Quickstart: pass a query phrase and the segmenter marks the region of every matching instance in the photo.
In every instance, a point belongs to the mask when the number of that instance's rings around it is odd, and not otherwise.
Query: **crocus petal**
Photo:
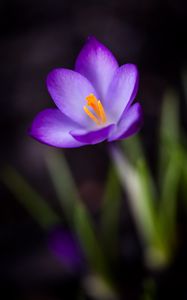
[[[75,66],[75,70],[83,75],[91,82],[98,93],[100,100],[105,98],[107,91],[115,72],[118,67],[118,64],[115,58],[108,48],[107,48],[93,37],[90,37],[78,56]]]
[[[36,139],[41,142],[52,146],[59,147],[67,148],[72,147],[79,147],[83,145],[83,143],[81,143],[74,139],[69,133],[70,131],[74,129],[74,130],[81,127],[80,126],[64,115],[57,109],[46,109],[38,114],[34,120],[31,127],[29,131],[29,134]]]
[[[81,248],[78,241],[74,235],[70,232],[59,227],[59,228],[52,229],[52,230],[49,234],[48,239],[48,243],[49,249],[53,254],[60,262],[69,269],[73,271],[80,271],[82,268],[84,264],[84,256]]]
[[[138,103],[136,103],[133,105],[128,109],[119,123],[115,128],[111,134],[108,139],[108,141],[114,141],[114,140],[126,138],[135,134],[139,131],[142,125],[143,121],[143,113],[141,105]]]
[[[70,134],[78,141],[87,144],[96,144],[105,140],[109,136],[110,132],[114,127],[115,125],[113,124],[111,124],[103,128],[93,131],[86,132],[86,131],[82,129],[78,130],[71,131]]]
[[[103,101],[104,106],[107,110],[112,120],[118,121],[127,108],[128,108],[134,99],[135,98],[138,86],[138,72],[136,66],[132,64],[126,64],[118,68],[118,69],[115,74],[108,90],[106,98]]]
[[[92,126],[92,122],[87,118],[83,108],[86,103],[86,97],[92,93],[97,96],[95,91],[93,87],[89,81],[85,77],[78,73],[74,71],[66,69],[56,69],[49,73],[47,80],[47,87],[50,94],[55,103],[60,110],[67,116],[76,122],[82,125],[88,126],[89,122]]]

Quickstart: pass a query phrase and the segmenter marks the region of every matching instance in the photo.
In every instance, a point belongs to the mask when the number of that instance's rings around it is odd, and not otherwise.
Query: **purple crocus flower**
[[[55,69],[48,74],[47,81],[47,87],[50,94],[57,107],[44,110],[38,114],[34,120],[30,129],[30,135],[41,142],[52,146],[65,148],[72,147],[78,147],[90,144],[95,144],[106,140],[110,142],[116,140],[126,138],[133,135],[138,132],[142,124],[142,109],[139,103],[132,104],[137,92],[138,84],[138,74],[137,67],[132,64],[125,64],[120,67],[112,53],[102,44],[93,37],[90,37],[78,55],[75,65],[75,71],[63,68]]]
[[[79,271],[84,268],[85,262],[84,255],[78,241],[74,235],[68,231],[61,228],[54,228],[50,233],[48,237],[48,245],[49,249],[56,258],[70,271]]]

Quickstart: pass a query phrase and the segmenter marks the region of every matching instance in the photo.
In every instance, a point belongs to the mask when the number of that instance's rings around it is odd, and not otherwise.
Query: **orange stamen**
[[[102,123],[105,123],[106,121],[106,116],[102,103],[101,104],[100,100],[98,100],[98,104],[99,112]]]
[[[101,123],[99,121],[92,112],[85,106],[83,108],[86,114],[98,125]]]
[[[99,115],[98,102],[96,97],[92,94],[91,94],[86,97],[86,98],[88,106],[91,106],[94,111],[97,115],[98,117]]]
[[[96,124],[100,125],[105,123],[107,119],[106,120],[106,116],[103,105],[102,105],[101,101],[96,99],[95,95],[91,94],[86,97],[87,103],[87,105],[91,107],[93,109],[94,115],[85,105],[84,108],[83,108],[86,113]]]

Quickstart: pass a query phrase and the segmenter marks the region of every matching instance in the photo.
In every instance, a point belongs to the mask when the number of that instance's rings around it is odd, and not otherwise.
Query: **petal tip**
[[[74,139],[69,133],[72,129],[76,130],[79,126],[66,116],[61,113],[58,109],[49,108],[42,111],[35,117],[31,125],[28,129],[28,135],[35,139],[41,143],[58,148],[71,148],[80,147],[84,145],[84,143],[81,143]]]
[[[46,85],[49,92],[50,92],[50,88],[54,83],[57,77],[57,75],[61,69],[59,68],[54,68],[56,69],[52,69],[48,74],[46,78]]]
[[[129,108],[129,110],[123,118],[119,124],[111,134],[108,138],[108,142],[111,142],[117,140],[125,139],[130,137],[138,133],[142,127],[143,125],[144,118],[143,117],[143,110],[141,105],[137,102]]]
[[[97,45],[101,44],[102,46],[102,44],[94,35],[90,34],[87,38],[85,44],[85,45],[89,44],[93,44]]]
[[[120,68],[124,67],[127,73],[128,72],[132,74],[134,75],[132,76],[138,77],[138,68],[136,64],[130,63],[126,63],[126,64],[120,67]]]
[[[98,41],[94,35],[89,35],[87,38],[87,43],[92,42],[97,42]]]

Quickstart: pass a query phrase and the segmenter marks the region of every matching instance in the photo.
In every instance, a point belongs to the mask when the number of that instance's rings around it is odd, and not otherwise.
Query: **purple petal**
[[[92,144],[96,144],[105,140],[109,136],[110,132],[114,127],[115,125],[113,124],[111,124],[103,128],[93,131],[86,132],[85,130],[81,129],[75,130],[70,132],[71,135],[78,141],[83,143]]]
[[[115,128],[108,139],[108,141],[113,141],[119,139],[123,139],[131,136],[137,133],[140,129],[142,125],[143,121],[143,113],[141,105],[138,103],[136,103],[130,107],[126,112],[120,122]]]
[[[80,126],[64,115],[57,109],[46,109],[38,114],[34,120],[31,127],[29,131],[29,134],[36,139],[41,142],[52,146],[65,148],[74,147],[79,147],[85,144],[79,142],[72,137],[69,133],[72,129],[73,130],[81,128]]]
[[[78,73],[74,71],[66,69],[56,69],[49,73],[47,80],[47,87],[50,94],[55,103],[60,110],[67,116],[79,124],[87,126],[88,121],[92,126],[92,122],[87,118],[85,113],[83,107],[86,103],[86,98],[91,92],[97,96],[95,91],[93,87],[89,81],[85,77]]]
[[[85,45],[81,51],[76,61],[75,70],[83,75],[91,82],[98,93],[99,98],[101,101],[105,98],[107,91],[115,72],[118,67],[118,63],[112,53],[102,44],[93,37],[90,37]]]
[[[108,90],[106,98],[105,98],[103,103],[105,108],[107,108],[110,115],[111,119],[118,121],[127,108],[128,108],[134,99],[136,95],[138,86],[138,71],[136,66],[132,64],[128,64],[121,66],[116,72],[113,79],[111,84]]]

